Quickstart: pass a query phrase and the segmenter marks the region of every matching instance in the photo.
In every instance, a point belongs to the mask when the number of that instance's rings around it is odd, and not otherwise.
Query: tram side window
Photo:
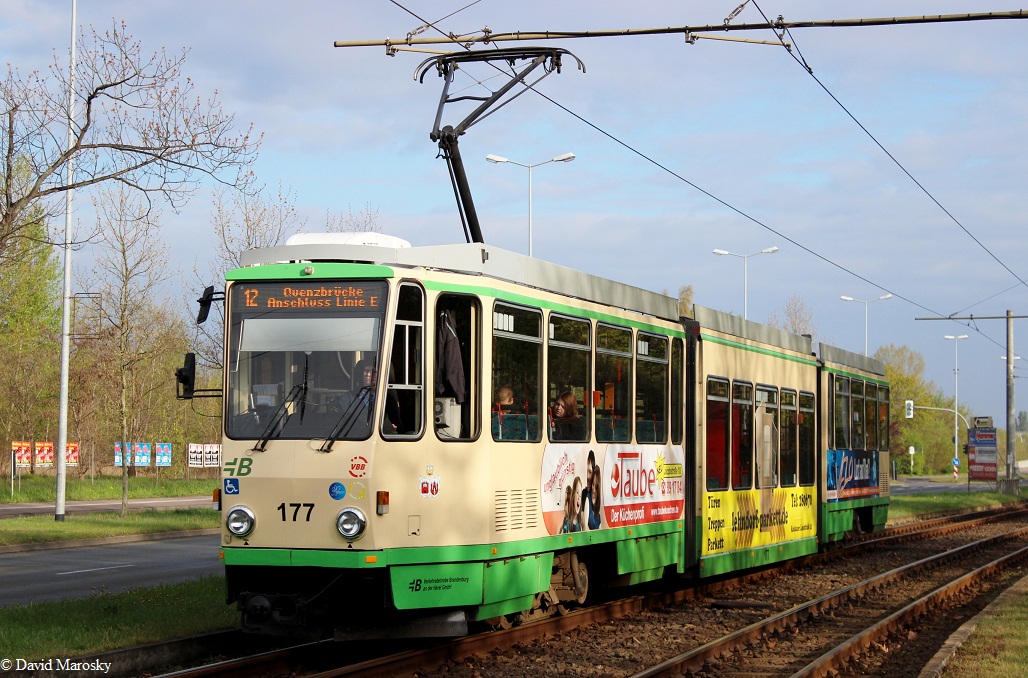
[[[551,405],[547,417],[550,440],[558,442],[583,442],[589,440],[592,400],[592,391],[589,384],[591,350],[591,326],[588,321],[551,314],[549,318],[547,374],[547,389],[548,401]],[[555,411],[557,399],[573,399],[575,406],[575,413],[568,412],[569,407],[565,405],[562,417]]]
[[[706,457],[705,461],[706,487],[707,491],[728,489],[728,466],[729,416],[730,408],[729,385],[727,381],[708,379],[706,405]]]
[[[798,415],[797,410],[797,396],[795,391],[783,389],[781,393],[781,435],[780,452],[781,474],[781,487],[791,487],[797,484]]]
[[[870,383],[865,384],[865,413],[864,417],[865,431],[865,449],[870,450],[874,450],[878,449],[878,440],[877,431],[878,431],[877,412],[878,406],[877,385]]]
[[[632,352],[632,333],[630,329],[601,324],[597,324],[595,384],[598,394],[598,404],[596,410],[596,438],[598,442],[629,442],[632,437]]]
[[[733,382],[732,395],[731,451],[732,455],[732,489],[751,489],[753,484],[753,386],[747,383]]]
[[[422,288],[414,284],[402,283],[399,290],[392,348],[388,367],[385,415],[382,422],[382,433],[383,437],[419,436],[423,430],[424,408],[424,309]]]
[[[890,422],[889,415],[890,389],[886,386],[879,386],[878,391],[878,418],[879,436],[878,438],[880,450],[889,450],[890,446]]]
[[[434,426],[439,440],[467,440],[477,437],[480,427],[480,413],[475,405],[480,399],[480,382],[477,366],[479,362],[481,309],[477,298],[468,295],[442,294],[437,301],[435,316],[435,359],[433,388],[434,398]]]
[[[778,391],[772,387],[758,386],[756,391],[757,397],[757,417],[756,474],[759,488],[777,487],[778,481],[779,430],[778,417]]]
[[[684,383],[684,353],[683,340],[675,337],[672,341],[671,374],[671,444],[679,445],[683,443],[684,425],[683,393]]]
[[[809,486],[815,484],[816,474],[816,435],[815,396],[810,393],[800,392],[799,397],[798,431],[799,437],[799,480],[801,486]]]
[[[540,441],[542,342],[542,316],[541,311],[497,302],[493,308],[492,383],[494,396],[491,417],[491,431],[494,440],[511,441]]]
[[[667,410],[669,401],[668,382],[668,338],[646,334],[640,332],[636,342],[637,354],[636,404],[635,409],[637,443],[665,443],[667,439]]]
[[[851,408],[852,425],[851,436],[852,450],[861,450],[865,449],[865,435],[864,414],[863,410],[864,404],[864,382],[855,379],[851,381],[851,397],[852,401]]]
[[[834,449],[850,449],[850,407],[849,378],[835,375],[834,380],[834,439]]]

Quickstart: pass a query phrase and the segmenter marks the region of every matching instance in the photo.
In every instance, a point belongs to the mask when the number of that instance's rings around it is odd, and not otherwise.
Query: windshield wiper
[[[262,434],[258,441],[251,451],[264,452],[274,430],[276,436],[281,432],[292,413],[289,410],[289,406],[292,405],[298,395],[303,391],[303,384],[297,384],[292,388],[283,401],[274,412]]]
[[[363,386],[342,412],[340,417],[318,450],[322,452],[331,452],[333,444],[340,437],[348,433],[355,423],[359,420],[360,406],[373,390],[368,386]],[[372,415],[373,409],[368,406],[367,411],[368,426]]]
[[[302,381],[294,385],[283,401],[275,411],[258,441],[252,450],[258,452],[264,452],[273,432],[276,436],[281,433],[292,414],[290,407],[299,397],[300,403],[300,421],[303,422],[308,389],[308,354],[305,359]]]

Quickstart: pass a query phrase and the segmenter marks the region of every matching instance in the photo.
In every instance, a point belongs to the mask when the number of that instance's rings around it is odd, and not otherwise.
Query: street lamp
[[[490,154],[485,157],[487,161],[495,164],[508,163],[529,169],[529,256],[531,257],[533,253],[532,243],[533,237],[532,210],[532,168],[554,162],[560,162],[564,163],[572,161],[576,158],[574,153],[569,152],[552,158],[543,162],[532,164],[523,164],[498,155]]]
[[[743,255],[731,252],[721,249],[714,249],[713,254],[720,256],[728,255],[742,258],[744,262],[744,319],[748,319],[748,258],[762,254],[772,254],[780,250],[776,245],[762,250],[756,253]]]
[[[865,307],[864,355],[868,356],[868,305],[873,302],[892,298],[893,295],[890,292],[875,299],[869,300],[860,300],[849,296],[843,295],[840,298],[845,301],[852,301],[865,304]]]
[[[956,336],[950,335],[945,335],[945,339],[954,341],[954,347],[955,365],[954,369],[955,379],[954,406],[954,459],[959,459],[958,454],[958,373],[958,350],[959,340],[968,338],[968,335],[960,335]]]
[[[1013,369],[1024,369],[1019,366],[1010,363],[1007,368],[1008,376],[1010,378],[1025,378],[1013,374]],[[1013,355],[1013,361],[1022,360],[1021,356]],[[1000,356],[1000,359],[1004,361],[1008,360],[1007,356]]]

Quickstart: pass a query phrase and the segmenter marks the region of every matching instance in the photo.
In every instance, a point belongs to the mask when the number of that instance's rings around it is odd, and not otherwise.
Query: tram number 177
[[[287,522],[287,507],[292,509],[292,522],[297,522],[300,514],[301,508],[306,508],[305,522],[310,522],[311,514],[315,506],[315,503],[288,503],[290,504],[281,503],[277,508],[280,512],[282,521]]]

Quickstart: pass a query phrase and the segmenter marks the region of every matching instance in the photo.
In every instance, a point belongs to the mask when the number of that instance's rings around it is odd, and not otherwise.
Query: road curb
[[[70,548],[138,542],[201,536],[216,535],[220,534],[220,528],[205,528],[201,529],[121,535],[107,537],[84,539],[77,539],[19,544],[0,546],[0,554]]]

